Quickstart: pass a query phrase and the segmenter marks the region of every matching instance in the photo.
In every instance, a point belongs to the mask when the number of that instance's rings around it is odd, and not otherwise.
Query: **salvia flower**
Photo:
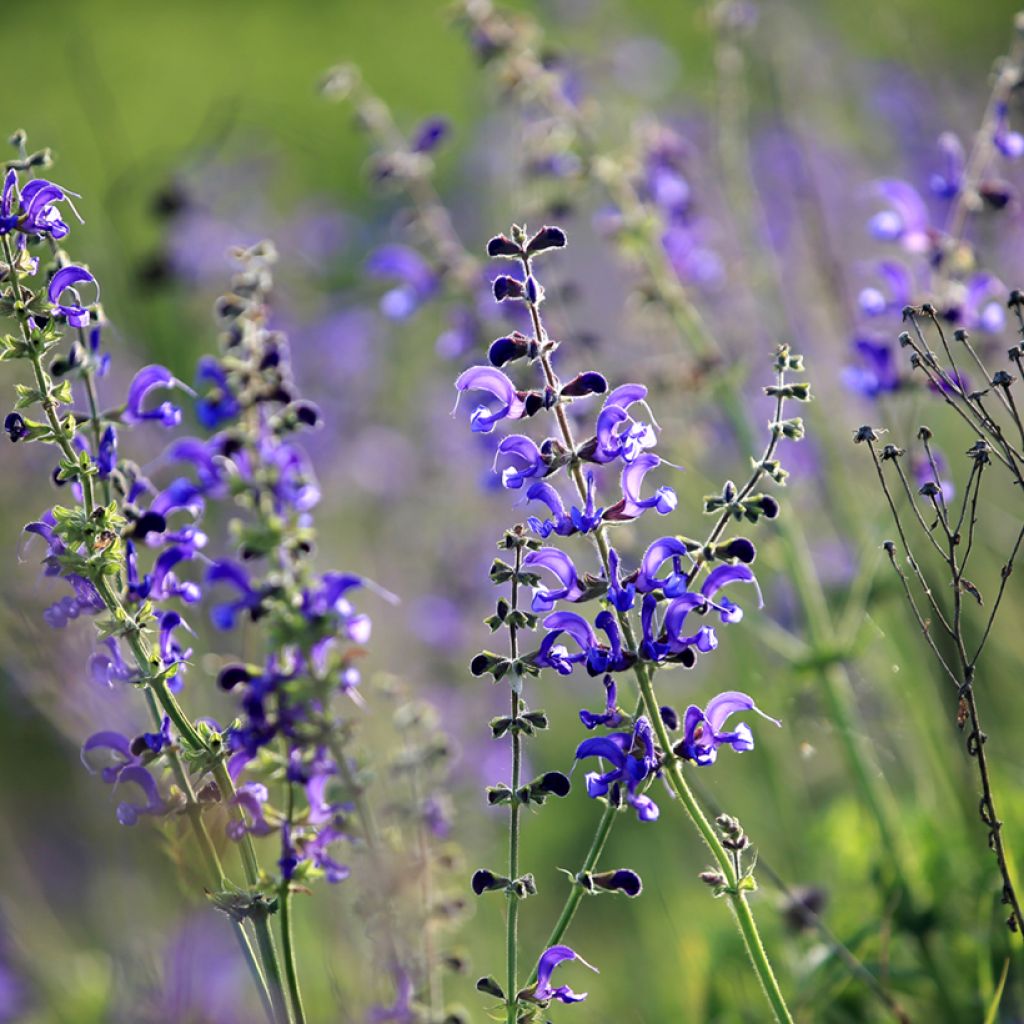
[[[552,973],[559,964],[575,960],[596,973],[598,969],[586,961],[570,947],[566,945],[555,945],[544,951],[538,961],[537,974],[537,982],[531,991],[520,993],[519,998],[544,1004],[554,999],[567,1004],[577,1003],[586,999],[588,993],[576,993],[566,984],[555,987],[551,984]]]
[[[99,288],[94,276],[84,267],[69,264],[56,272],[48,285],[48,297],[56,313],[66,318],[70,326],[84,328],[89,322],[89,306],[83,303],[77,287],[85,284],[93,285],[96,295],[94,301],[98,301]]]
[[[469,421],[473,432],[486,433],[492,431],[496,423],[505,418],[514,419],[521,418],[525,412],[525,403],[516,390],[512,382],[502,371],[490,366],[476,366],[465,371],[456,379],[455,386],[458,391],[479,390],[491,393],[497,401],[497,408],[492,411],[487,405],[476,406]]]
[[[612,765],[606,772],[591,772],[586,775],[587,793],[592,798],[607,797],[617,804],[622,799],[635,810],[640,821],[649,822],[657,820],[660,811],[652,799],[639,791],[640,784],[657,773],[657,761],[653,731],[648,720],[641,716],[634,725],[632,732],[617,732],[584,740],[577,748],[575,756],[577,761],[596,756]]]
[[[683,738],[675,749],[677,753],[701,766],[707,766],[715,763],[720,745],[728,745],[738,752],[745,752],[754,749],[753,733],[745,723],[740,723],[731,731],[724,731],[726,721],[733,715],[745,711],[752,711],[781,728],[781,722],[759,710],[751,696],[737,691],[726,691],[713,698],[703,710],[695,705],[688,706],[684,716]]]

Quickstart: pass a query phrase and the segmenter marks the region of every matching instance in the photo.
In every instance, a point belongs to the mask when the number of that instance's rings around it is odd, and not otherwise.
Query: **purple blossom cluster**
[[[340,841],[372,841],[355,808],[363,798],[339,716],[338,697],[359,701],[359,660],[371,635],[370,619],[353,604],[352,592],[367,584],[360,576],[314,569],[314,510],[321,492],[298,435],[319,425],[318,408],[298,396],[291,372],[287,339],[268,325],[273,248],[267,242],[236,254],[243,267],[216,308],[222,330],[220,353],[200,359],[192,389],[159,364],[142,367],[131,380],[122,405],[101,407],[96,383],[110,365],[102,346],[98,283],[87,267],[70,262],[58,245],[70,232],[59,211],[73,194],[41,178],[22,182],[13,167],[5,176],[0,212],[5,310],[19,323],[20,337],[5,337],[2,358],[30,363],[35,386],[18,385],[18,402],[3,425],[10,441],[48,443],[60,457],[52,478],[72,503],[53,505],[25,530],[44,544],[43,571],[69,588],[43,615],[57,629],[83,616],[95,616],[99,639],[88,670],[102,687],[142,689],[153,725],[133,735],[102,729],[82,743],[82,760],[117,795],[116,820],[129,827],[144,817],[184,816],[190,821],[212,876],[210,900],[232,919],[272,1021],[303,1020],[291,955],[290,894],[319,877],[340,883],[350,872],[334,851]],[[191,719],[181,704],[203,607],[216,630],[234,634],[254,623],[264,640],[259,660],[223,663],[217,687],[236,698],[237,717],[223,726],[213,717]],[[122,434],[148,427],[176,431],[184,417],[174,393],[187,397],[206,436],[177,436],[149,472],[127,456]],[[208,831],[209,821],[240,846],[247,886],[230,883]],[[236,509],[228,525],[232,553],[214,559],[204,521],[216,505]],[[261,869],[253,839],[273,835],[279,840],[278,872]],[[284,980],[266,918],[279,909],[288,974]],[[186,697],[215,706],[214,692],[200,682]],[[33,252],[48,242],[52,264]],[[164,480],[167,466],[181,474]],[[70,334],[67,354],[57,353]]]
[[[730,595],[737,584],[750,584],[760,601],[760,590],[752,568],[757,549],[746,537],[721,538],[731,519],[773,518],[780,509],[773,497],[752,491],[763,474],[785,478],[774,454],[780,438],[802,436],[801,421],[781,418],[785,399],[808,400],[808,384],[786,384],[785,372],[803,368],[800,359],[781,348],[776,360],[777,384],[766,389],[777,401],[771,441],[750,483],[740,490],[731,483],[705,500],[705,511],[721,518],[707,543],[669,534],[651,542],[633,570],[626,567],[611,533],[648,515],[669,516],[677,507],[676,491],[668,484],[649,484],[649,475],[677,469],[654,453],[660,429],[647,403],[647,388],[634,382],[611,388],[602,373],[587,369],[563,383],[554,366],[559,343],[546,333],[539,311],[545,295],[534,265],[537,257],[567,245],[563,229],[546,226],[532,235],[515,224],[509,234],[490,239],[488,255],[517,263],[519,272],[495,276],[491,287],[498,303],[520,303],[529,313],[532,335],[515,332],[490,344],[488,364],[467,368],[455,381],[456,392],[483,396],[468,416],[471,432],[489,434],[506,421],[519,426],[545,415],[556,433],[537,441],[524,433],[507,433],[497,445],[494,472],[506,490],[522,494],[522,503],[547,508],[507,533],[501,546],[516,553],[513,565],[498,558],[490,573],[494,583],[512,582],[511,602],[502,597],[489,625],[510,630],[510,657],[482,651],[472,662],[473,674],[513,679],[510,716],[491,721],[494,736],[513,735],[513,784],[488,788],[489,803],[509,803],[513,850],[517,848],[518,805],[568,793],[568,781],[556,784],[551,772],[524,786],[519,781],[522,736],[547,726],[546,714],[526,706],[524,680],[546,668],[567,676],[581,666],[589,676],[602,679],[606,699],[604,712],[580,711],[580,720],[587,730],[609,729],[578,744],[575,762],[596,760],[601,767],[585,775],[588,796],[606,802],[610,812],[629,807],[643,823],[657,821],[660,809],[648,790],[669,771],[673,787],[684,786],[677,764],[712,765],[723,745],[742,753],[754,748],[753,732],[745,722],[727,726],[733,715],[751,711],[762,714],[749,694],[723,691],[703,708],[691,704],[683,715],[654,701],[652,678],[655,670],[674,665],[690,668],[719,647],[716,626],[739,623],[744,613]],[[505,989],[492,977],[481,979],[479,989],[502,999],[511,1020],[533,1019],[532,1004],[582,999],[570,990],[550,988],[544,971],[556,962],[578,956],[569,947],[554,946],[543,953],[534,986],[520,990],[512,968]],[[473,877],[475,892],[506,891],[514,912],[519,900],[536,890],[532,875],[522,876],[514,853],[506,876],[481,868]],[[597,876],[588,871],[574,881],[591,892],[601,889],[639,894],[639,875],[627,868]],[[618,677],[625,672],[636,677],[642,697],[633,715],[617,706]],[[521,388],[509,373],[516,363],[537,368],[538,383]],[[545,631],[536,650],[520,652],[520,632],[537,628]],[[518,608],[520,587],[531,591],[530,612]],[[580,408],[603,396],[597,412],[582,413]],[[583,542],[575,557],[564,545]],[[598,557],[593,569],[578,560]],[[573,497],[565,498],[558,483],[566,484]]]

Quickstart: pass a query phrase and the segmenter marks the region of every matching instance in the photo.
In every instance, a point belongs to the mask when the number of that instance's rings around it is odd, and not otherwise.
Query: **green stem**
[[[580,870],[580,874],[591,872],[598,862],[616,819],[617,811],[615,807],[608,805],[603,812],[589,849]],[[585,892],[584,888],[577,882],[573,882],[571,891],[556,922],[545,944],[546,948],[559,944],[572,921]],[[536,980],[537,972],[535,967],[529,978],[528,985],[532,985]]]
[[[512,760],[510,815],[509,820],[508,876],[513,884],[519,877],[520,817],[521,805],[518,796],[520,785],[522,754],[522,741],[520,731],[517,727],[521,704],[519,690],[522,677],[517,675],[511,688],[511,717],[514,725],[511,730]],[[511,885],[507,892],[508,907],[506,936],[507,984],[507,1024],[515,1024],[518,1016],[518,921],[520,897]],[[522,548],[519,544],[516,548],[514,570],[511,587],[511,611],[515,612],[518,607],[519,575],[522,567]],[[518,658],[518,639],[516,625],[510,624],[509,629],[511,660],[515,663]]]
[[[280,893],[280,902],[282,949],[286,977],[293,1015],[296,1024],[305,1024],[305,1015],[299,983],[294,943],[291,903],[292,895],[290,886],[287,881],[282,881]],[[293,784],[289,781],[287,785],[287,818],[290,825],[294,812],[294,799]]]
[[[285,999],[280,962],[266,913],[255,912],[251,917],[266,974],[270,997],[276,1024],[295,1024]],[[248,887],[254,894],[260,890],[261,873],[251,833],[245,828],[239,844],[244,873]],[[236,793],[233,781],[223,762],[219,760],[212,769],[212,773],[221,793],[221,797],[238,823],[246,825],[243,811],[235,801]]]

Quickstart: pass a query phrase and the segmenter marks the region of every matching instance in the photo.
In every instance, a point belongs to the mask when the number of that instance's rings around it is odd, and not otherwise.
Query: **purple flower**
[[[567,1004],[580,1002],[587,997],[587,993],[576,993],[567,985],[552,988],[551,977],[554,970],[559,964],[567,961],[576,960],[595,973],[599,973],[597,968],[587,962],[572,949],[565,945],[557,945],[546,949],[539,959],[537,970],[537,980],[532,992],[522,996],[536,1002],[545,1003],[555,999]]]
[[[572,602],[577,601],[584,595],[579,585],[576,569],[570,557],[558,548],[543,547],[535,551],[529,551],[523,560],[523,567],[543,569],[551,572],[562,585],[557,589],[538,588],[534,590],[532,610],[536,612],[548,612],[561,600]]]
[[[1005,311],[1003,299],[1007,292],[1005,285],[992,274],[982,272],[974,274],[968,279],[960,309],[955,311],[959,316],[949,316],[951,311],[947,311],[947,317],[956,320],[963,328],[993,334],[1000,334],[1005,326]]]
[[[955,133],[946,131],[939,136],[938,147],[943,159],[943,167],[929,177],[929,187],[933,194],[942,199],[953,199],[959,194],[962,184],[965,161],[965,155],[963,145]]]
[[[238,787],[236,795],[230,800],[231,804],[240,808],[244,813],[241,820],[233,817],[227,824],[226,831],[229,838],[237,842],[247,833],[258,836],[266,836],[276,829],[266,820],[264,809],[269,797],[266,786],[257,782],[248,782]],[[248,815],[248,821],[243,819]]]
[[[21,207],[23,212],[20,227],[27,234],[48,234],[55,240],[59,240],[67,236],[70,230],[54,203],[66,202],[81,224],[82,220],[69,197],[78,196],[45,179],[33,179],[25,184],[20,190]],[[8,200],[5,187],[5,205]]]
[[[619,572],[620,560],[618,553],[615,548],[609,547],[609,559],[610,577],[608,584],[607,598],[613,607],[620,612],[629,611],[634,606],[637,592],[637,584],[632,582],[624,584]]]
[[[157,783],[148,769],[137,763],[126,765],[120,770],[114,783],[115,788],[128,784],[136,786],[144,798],[144,803],[137,803],[127,800],[121,801],[116,810],[116,816],[121,825],[134,826],[141,815],[164,815],[170,808],[160,795]]]
[[[206,575],[207,583],[225,583],[233,587],[239,594],[237,600],[213,606],[210,611],[211,619],[216,627],[223,630],[230,630],[234,628],[239,614],[248,611],[251,616],[257,612],[261,603],[260,595],[251,587],[248,576],[241,566],[228,559],[213,563],[208,569]]]
[[[117,438],[115,429],[112,425],[108,425],[101,436],[96,457],[98,475],[101,480],[107,479],[113,471],[117,463]]]
[[[608,637],[608,645],[600,643],[595,632],[587,620],[574,612],[553,612],[544,621],[544,627],[551,631],[544,636],[533,662],[543,668],[552,668],[561,675],[569,675],[577,664],[583,663],[592,677],[602,675],[606,672],[620,672],[632,665],[634,658],[622,650],[622,640],[614,615],[608,611],[598,612],[593,624]],[[579,654],[571,654],[563,644],[555,643],[564,632],[575,640],[580,649]]]
[[[621,481],[623,500],[607,510],[606,518],[621,521],[638,518],[646,509],[655,508],[659,514],[665,515],[673,511],[677,504],[677,496],[672,488],[665,486],[658,488],[651,497],[645,499],[639,496],[646,474],[660,465],[662,460],[657,456],[649,453],[639,455],[622,470]]]
[[[497,447],[494,462],[494,472],[498,473],[499,460],[504,456],[508,462],[500,472],[502,486],[508,489],[521,489],[525,481],[545,476],[549,469],[539,448],[533,440],[523,435],[513,434],[503,438]]]
[[[86,755],[98,750],[106,751],[109,764],[104,765],[100,771],[101,778],[104,783],[111,784],[115,783],[123,770],[130,765],[138,763],[137,757],[132,753],[130,740],[121,733],[114,731],[100,731],[87,738],[81,748],[81,761],[89,772],[95,773],[96,769]]]
[[[883,283],[882,288],[872,286],[862,289],[858,296],[858,305],[865,316],[874,317],[901,310],[913,300],[913,283],[910,272],[903,264],[893,261],[880,261],[876,267]]]
[[[898,242],[905,251],[917,254],[927,253],[931,247],[933,236],[928,209],[919,192],[909,183],[895,179],[886,179],[876,183],[876,192],[888,204],[887,208],[873,216],[869,221],[868,228],[873,237],[882,241]]]
[[[613,390],[608,396],[597,418],[596,433],[596,448],[592,458],[594,462],[605,463],[621,458],[626,463],[632,463],[643,450],[654,446],[657,441],[654,425],[634,419],[627,410],[634,404],[642,402],[646,408],[647,387],[637,384],[625,384]]]
[[[157,421],[169,428],[179,425],[181,418],[181,409],[169,402],[165,402],[148,411],[143,411],[143,404],[150,392],[158,389],[179,388],[191,392],[189,388],[176,379],[165,367],[152,363],[138,371],[130,385],[122,421],[129,424],[135,424],[147,421]]]
[[[606,692],[606,701],[605,710],[601,713],[594,713],[582,708],[579,713],[579,718],[584,727],[591,730],[600,725],[612,728],[622,724],[625,719],[625,714],[617,707],[617,691],[614,677],[609,674],[604,677],[603,682]]]
[[[1004,101],[997,104],[993,141],[997,149],[1008,159],[1015,160],[1024,155],[1024,135],[1009,128],[1008,104]]]
[[[547,538],[553,532],[560,536],[567,536],[577,533],[588,533],[593,530],[600,524],[605,509],[595,509],[594,491],[595,487],[593,474],[588,473],[586,499],[582,509],[574,505],[568,513],[558,492],[549,484],[542,481],[532,485],[526,493],[527,500],[539,500],[546,504],[553,514],[553,519],[542,520],[534,516],[527,517],[527,524],[532,531],[543,538]]]
[[[636,583],[636,589],[642,593],[648,593],[661,587],[667,597],[674,597],[686,591],[688,582],[688,573],[683,569],[681,559],[690,557],[685,543],[677,537],[662,537],[652,543],[644,553]],[[667,561],[672,561],[672,571],[666,579],[658,579],[657,574]]]
[[[436,292],[438,277],[430,266],[417,251],[405,245],[386,245],[377,249],[367,260],[366,271],[372,277],[398,280],[398,284],[383,295],[380,301],[381,312],[390,319],[399,320],[407,318]]]
[[[758,710],[751,696],[737,691],[726,691],[713,698],[704,711],[694,705],[688,706],[684,718],[684,737],[675,749],[682,756],[704,766],[713,764],[717,757],[718,747],[726,743],[739,753],[754,749],[754,740],[750,728],[742,722],[731,732],[722,732],[728,718],[738,712],[751,710],[780,727],[782,723]]]
[[[521,418],[525,412],[525,405],[511,381],[502,371],[490,366],[475,366],[463,372],[456,380],[455,386],[460,393],[469,390],[481,390],[491,393],[499,402],[499,408],[492,413],[486,405],[480,405],[473,411],[470,421],[472,431],[480,433],[489,433],[498,421],[505,418],[516,419]]]
[[[90,319],[87,306],[83,305],[76,286],[88,283],[94,285],[96,289],[95,303],[99,297],[99,287],[93,275],[82,266],[70,265],[57,271],[49,283],[48,292],[49,302],[55,307],[58,314],[63,315],[71,326],[78,328],[85,327]],[[70,293],[70,299],[65,298],[66,293]]]
[[[859,362],[843,367],[840,375],[843,382],[850,391],[869,399],[875,399],[882,395],[898,391],[902,386],[893,350],[888,343],[864,337],[855,340],[852,346]]]
[[[577,761],[595,756],[609,763],[612,767],[604,773],[592,772],[586,775],[587,794],[592,798],[609,796],[614,805],[623,795],[627,803],[636,810],[639,821],[650,822],[657,820],[660,810],[651,798],[637,791],[643,781],[657,773],[658,766],[653,731],[648,720],[642,716],[636,720],[632,732],[619,732],[587,739],[578,746],[575,756]]]
[[[204,356],[198,362],[196,378],[196,390],[199,396],[196,402],[196,414],[200,423],[204,428],[212,430],[238,416],[240,410],[240,406],[229,385],[227,374],[217,359],[210,356]]]

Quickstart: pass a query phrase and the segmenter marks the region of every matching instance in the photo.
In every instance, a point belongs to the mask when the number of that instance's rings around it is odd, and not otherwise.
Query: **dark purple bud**
[[[488,352],[489,361],[496,367],[501,367],[507,363],[527,356],[530,352],[530,339],[515,331],[512,335],[496,339],[491,345]]]
[[[632,898],[638,896],[642,890],[642,880],[638,873],[630,869],[623,868],[591,875],[591,879],[594,885],[604,890],[621,892]]]
[[[523,251],[520,246],[503,234],[501,234],[490,239],[487,245],[487,254],[492,257],[518,258],[522,255]]]
[[[161,534],[165,531],[167,526],[165,516],[153,511],[147,511],[132,523],[129,531],[126,531],[125,535],[140,539],[145,538],[149,533]]]
[[[567,242],[566,234],[561,228],[554,226],[545,226],[532,237],[527,246],[527,253],[532,255],[551,248],[561,248],[566,246]]]
[[[425,153],[432,152],[442,142],[449,132],[449,124],[446,119],[439,117],[431,117],[424,121],[417,129],[412,138],[410,147],[413,152]]]
[[[525,283],[525,292],[528,302],[532,305],[538,304],[544,292],[533,275],[529,275]]]
[[[669,731],[674,731],[678,729],[680,725],[680,721],[678,713],[673,707],[667,705],[660,707],[660,715],[663,722]]]
[[[473,873],[471,884],[474,892],[478,896],[489,891],[497,891],[505,889],[509,883],[509,878],[496,875],[488,869],[479,869]]]
[[[715,547],[715,556],[724,560],[735,559],[744,564],[750,564],[756,559],[756,548],[750,540],[741,537],[737,537]],[[775,515],[778,511],[778,506],[775,502]],[[773,518],[766,510],[765,514],[769,518]]]
[[[521,300],[524,294],[523,284],[519,279],[506,275],[502,275],[493,280],[493,293],[496,301],[500,302],[508,300]]]
[[[533,793],[565,797],[570,792],[571,786],[569,778],[561,772],[553,771],[544,774],[530,783],[530,788]]]
[[[579,374],[561,388],[561,396],[576,398],[591,394],[602,394],[606,392],[608,387],[606,377],[595,371],[587,371]]]
[[[293,404],[292,409],[299,423],[310,427],[314,427],[319,423],[320,417],[319,411],[316,405],[307,401],[301,401]]]
[[[4,423],[4,429],[10,438],[11,442],[15,443],[25,437],[29,432],[26,424],[22,416],[16,412],[12,412],[6,416]]]
[[[248,682],[252,677],[246,667],[238,664],[226,666],[219,674],[217,682],[219,687],[224,690],[229,691],[240,683]]]

